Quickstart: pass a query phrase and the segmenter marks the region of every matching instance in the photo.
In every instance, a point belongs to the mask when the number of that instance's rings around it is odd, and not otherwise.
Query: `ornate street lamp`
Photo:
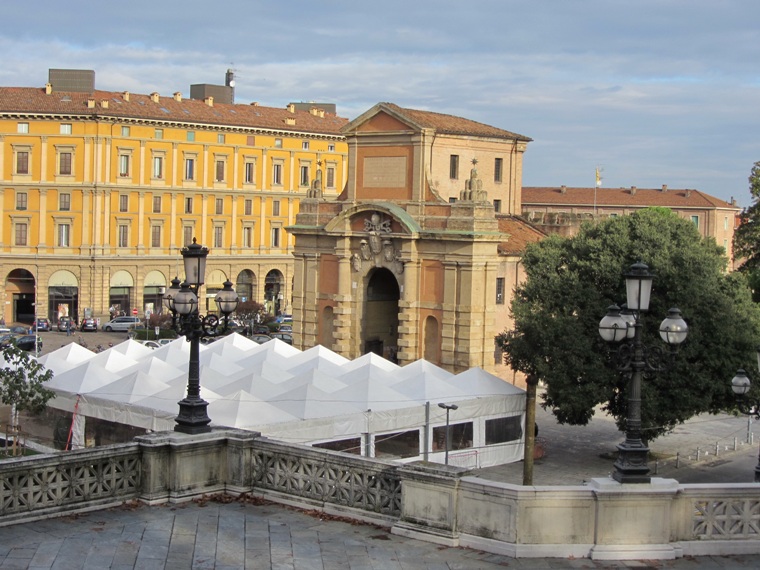
[[[187,279],[180,284],[179,278],[172,279],[172,285],[165,292],[163,300],[172,317],[172,328],[190,342],[190,350],[187,393],[186,397],[179,402],[179,415],[175,418],[176,424],[175,431],[191,434],[205,433],[211,431],[207,409],[208,403],[200,397],[200,380],[199,347],[201,338],[223,335],[227,330],[229,315],[237,308],[238,298],[229,281],[225,282],[222,290],[217,293],[215,300],[222,318],[214,314],[204,316],[199,314],[199,289],[204,284],[206,260],[209,249],[198,244],[194,238],[193,243],[181,250]]]
[[[449,417],[450,411],[459,409],[457,405],[453,404],[448,405],[444,403],[440,403],[437,405],[441,408],[446,410],[446,427],[445,450],[445,465],[448,465],[449,454],[450,438],[450,430]]]
[[[743,414],[756,419],[760,418],[760,399],[747,397],[751,384],[750,380],[744,369],[739,369],[731,382],[731,386],[736,398],[737,409]],[[754,482],[760,483],[760,453],[758,456],[758,463],[755,468],[754,473]],[[758,366],[760,370],[760,349],[758,349]]]
[[[599,335],[609,343],[623,343],[617,348],[618,369],[629,377],[628,388],[628,404],[625,441],[618,445],[619,454],[614,466],[613,478],[621,483],[650,483],[647,461],[649,450],[641,437],[641,382],[644,371],[658,372],[668,367],[660,346],[648,347],[643,344],[641,333],[643,325],[641,319],[644,312],[648,311],[653,277],[644,263],[639,262],[631,266],[630,271],[625,274],[627,297],[627,303],[623,311],[616,305],[609,306],[607,315],[599,322]],[[670,346],[672,355],[687,336],[688,328],[678,309],[672,308],[661,324],[659,330],[662,340]]]

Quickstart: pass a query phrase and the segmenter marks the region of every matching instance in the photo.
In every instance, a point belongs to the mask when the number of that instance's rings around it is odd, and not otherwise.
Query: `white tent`
[[[442,461],[441,437],[445,430],[446,414],[437,403],[455,404],[458,408],[450,413],[451,432],[450,463],[483,466],[522,459],[525,392],[478,368],[455,375],[423,360],[401,367],[372,353],[350,361],[319,345],[303,352],[277,340],[260,345],[236,333],[200,348],[201,396],[209,403],[208,412],[213,425],[257,430],[274,439],[387,456],[394,445],[403,449],[403,461],[423,458]],[[154,430],[173,430],[178,401],[186,394],[189,347],[185,339],[179,339],[154,351],[130,339],[97,355],[73,343],[39,359],[55,375],[49,386],[57,394],[50,406],[93,418]]]

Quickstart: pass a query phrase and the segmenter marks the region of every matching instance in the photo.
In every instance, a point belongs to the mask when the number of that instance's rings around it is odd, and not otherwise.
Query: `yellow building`
[[[35,313],[55,321],[61,315],[107,317],[112,310],[144,316],[147,311],[159,312],[162,291],[181,270],[180,249],[194,239],[210,248],[206,281],[206,309],[215,310],[211,299],[227,278],[233,283],[241,299],[263,302],[272,313],[290,310],[293,274],[293,239],[283,228],[295,222],[300,200],[319,177],[324,196],[338,196],[347,178],[347,144],[340,130],[348,121],[317,107],[301,111],[302,104],[273,109],[253,104],[217,104],[211,96],[201,100],[186,99],[179,93],[168,96],[94,90],[94,72],[91,85],[79,91],[63,91],[50,83],[41,88],[0,88],[0,168],[3,192],[0,210],[0,293],[5,321],[31,322]]]

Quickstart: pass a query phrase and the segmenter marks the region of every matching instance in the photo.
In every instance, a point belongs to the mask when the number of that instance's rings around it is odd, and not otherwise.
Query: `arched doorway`
[[[284,301],[284,279],[283,275],[279,270],[273,269],[268,272],[265,279],[265,290],[264,292],[265,306],[267,313],[274,315],[280,315]]]
[[[256,292],[256,277],[252,270],[243,270],[238,274],[235,285],[235,290],[238,295],[240,302],[257,301]]]
[[[153,270],[148,272],[144,280],[143,299],[143,310],[147,319],[153,314],[161,314],[163,311],[163,296],[166,286],[166,277],[159,271]]]
[[[48,314],[50,319],[57,323],[60,318],[64,316],[68,316],[73,318],[75,322],[79,322],[78,289],[78,281],[76,277],[72,272],[65,270],[59,270],[52,274],[48,283]]]
[[[120,270],[114,273],[110,279],[109,300],[109,313],[112,317],[122,315],[131,315],[131,293],[134,286],[134,280],[132,275],[128,271]],[[91,308],[85,308],[85,316],[93,309]]]
[[[211,314],[216,314],[218,311],[218,307],[215,301],[216,294],[223,289],[224,283],[227,279],[227,276],[223,270],[215,269],[208,274],[205,284],[205,304],[199,300],[205,307],[206,313]]]
[[[398,348],[398,319],[400,292],[398,283],[392,272],[384,268],[377,268],[369,275],[364,306],[362,333],[362,355],[372,352],[380,355],[396,363],[396,355]]]
[[[26,323],[33,323],[35,318],[36,288],[36,281],[34,275],[29,271],[25,269],[15,269],[9,273],[6,279],[6,300],[10,300],[12,313],[9,317],[11,321]],[[6,316],[3,311],[3,317],[5,320]]]

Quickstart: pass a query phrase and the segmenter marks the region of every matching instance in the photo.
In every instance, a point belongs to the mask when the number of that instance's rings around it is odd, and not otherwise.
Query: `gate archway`
[[[397,361],[396,355],[398,350],[398,336],[400,288],[396,279],[392,272],[384,268],[377,268],[371,272],[368,278],[363,312],[361,345],[363,354],[373,352],[393,362]]]

